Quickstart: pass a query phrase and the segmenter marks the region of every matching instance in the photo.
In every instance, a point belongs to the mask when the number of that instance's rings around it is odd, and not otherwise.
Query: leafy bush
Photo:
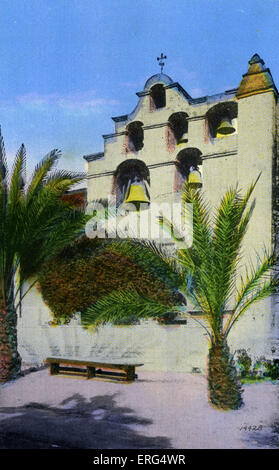
[[[245,349],[237,351],[237,361],[236,363],[238,372],[241,378],[249,380],[270,379],[275,380],[279,378],[279,362],[276,360],[268,360],[264,357],[261,357],[256,360],[252,367],[252,360],[248,354]]]
[[[246,350],[242,349],[237,352],[237,363],[236,361],[237,369],[241,371],[240,372],[241,377],[246,377],[250,375],[251,365],[252,365],[252,361]]]
[[[147,272],[133,260],[111,248],[109,242],[96,239],[83,238],[66,249],[59,255],[44,265],[39,277],[39,283],[43,299],[49,307],[54,316],[54,324],[68,323],[77,312],[84,312],[87,308],[106,295],[115,290],[136,289],[140,294],[145,295],[170,306],[177,300],[171,289],[153,275]],[[126,323],[133,323],[134,319],[130,317]]]
[[[279,365],[278,361],[264,360],[263,363],[266,370],[265,374],[264,375],[271,378],[273,380],[275,380],[279,378]]]
[[[267,375],[267,370],[264,364],[263,359],[265,358],[261,358],[257,360],[256,361],[253,366],[252,373],[253,376],[257,378],[262,378]]]

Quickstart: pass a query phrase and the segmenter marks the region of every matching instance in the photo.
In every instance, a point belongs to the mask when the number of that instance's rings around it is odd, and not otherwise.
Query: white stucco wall
[[[18,333],[19,351],[25,364],[41,364],[49,356],[57,356],[97,360],[113,360],[130,361],[144,364],[143,369],[152,371],[156,370],[190,372],[195,368],[200,369],[201,373],[206,374],[206,363],[208,348],[208,343],[205,331],[194,319],[188,319],[186,325],[161,325],[154,321],[143,321],[140,325],[128,326],[116,326],[106,325],[93,334],[82,327],[78,316],[67,325],[55,327],[49,326],[48,322],[52,319],[49,309],[44,303],[38,290],[34,288],[24,300],[22,317],[18,319]],[[275,329],[268,329],[269,324],[266,320],[265,308],[259,304],[256,310],[248,313],[237,323],[229,338],[229,343],[232,353],[239,349],[246,349],[251,357],[270,356],[272,344],[278,343],[278,324],[276,336]]]

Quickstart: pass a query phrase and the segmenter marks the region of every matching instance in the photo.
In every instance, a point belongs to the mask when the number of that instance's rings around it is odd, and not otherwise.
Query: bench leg
[[[59,363],[51,363],[50,366],[50,375],[55,375],[59,373]]]
[[[126,374],[126,380],[129,381],[134,381],[136,377],[135,374],[135,367],[133,366],[128,366],[125,368]]]
[[[87,379],[88,379],[92,378],[96,376],[96,371],[95,367],[87,366]]]

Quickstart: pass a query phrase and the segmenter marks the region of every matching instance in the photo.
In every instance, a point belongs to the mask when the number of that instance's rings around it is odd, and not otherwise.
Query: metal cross
[[[164,56],[162,52],[160,57],[157,57],[157,61],[159,62],[159,66],[161,67],[161,74],[163,70],[163,68],[165,64],[163,61],[165,59],[167,59],[167,56]]]

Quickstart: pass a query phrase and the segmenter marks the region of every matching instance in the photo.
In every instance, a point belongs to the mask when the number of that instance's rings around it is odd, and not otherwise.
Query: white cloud
[[[185,63],[185,60],[182,58],[176,58],[178,59],[170,60],[170,61],[167,67],[166,73],[168,74],[167,70],[171,70],[175,71],[175,75],[179,78],[179,82],[182,86],[184,81],[187,83],[190,81],[197,80],[198,78],[198,74],[197,70],[189,69]],[[173,79],[174,78],[171,73],[170,75]]]
[[[125,87],[134,89],[135,91],[142,90],[144,86],[146,81],[146,78],[147,77],[132,81],[127,81],[122,83],[122,86]]]
[[[118,100],[109,99],[101,97],[97,97],[95,90],[89,90],[84,92],[71,93],[63,95],[57,93],[45,94],[41,94],[34,92],[19,96],[16,99],[16,103],[23,107],[30,109],[37,109],[39,110],[49,108],[49,106],[54,106],[71,113],[75,113],[79,112],[83,114],[93,111],[97,111],[106,106],[114,106],[119,104]]]

